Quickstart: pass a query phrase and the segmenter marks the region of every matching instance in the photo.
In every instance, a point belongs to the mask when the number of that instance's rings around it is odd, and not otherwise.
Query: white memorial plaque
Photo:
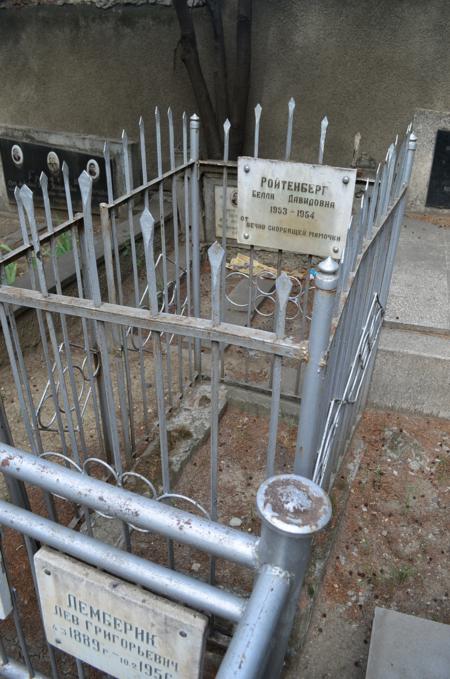
[[[226,234],[227,238],[237,239],[238,208],[238,191],[237,187],[227,187],[226,194]],[[214,193],[215,199],[215,214],[216,236],[221,238],[223,231],[223,187],[216,184]]]
[[[289,162],[257,159],[249,157],[240,157],[238,161],[238,239],[239,243],[339,259],[342,255],[351,215],[356,177],[356,170]]]
[[[205,616],[169,601],[44,546],[35,554],[35,565],[46,636],[51,644],[118,679],[199,679],[201,673],[207,623]]]

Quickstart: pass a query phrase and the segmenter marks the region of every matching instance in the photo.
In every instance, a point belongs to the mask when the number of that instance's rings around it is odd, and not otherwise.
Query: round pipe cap
[[[256,500],[258,512],[264,522],[281,533],[300,537],[310,535],[324,528],[330,520],[332,513],[331,503],[327,494],[322,488],[309,479],[300,476],[289,474],[284,474],[269,478],[259,487]]]

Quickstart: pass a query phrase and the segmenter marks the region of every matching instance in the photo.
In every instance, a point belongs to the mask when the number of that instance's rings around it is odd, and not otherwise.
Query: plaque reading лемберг
[[[356,175],[356,170],[317,165],[241,157],[238,162],[238,243],[325,257],[341,258],[351,217]]]
[[[181,605],[174,603],[44,546],[34,556],[39,596],[46,636],[49,643],[117,679],[198,679],[201,675],[207,624],[206,617]]]

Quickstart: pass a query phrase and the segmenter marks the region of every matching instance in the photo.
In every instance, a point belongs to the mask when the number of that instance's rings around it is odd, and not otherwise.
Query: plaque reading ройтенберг
[[[198,679],[201,673],[207,621],[205,616],[162,598],[44,546],[34,556],[40,598],[46,635],[49,643],[118,679],[139,679],[143,677],[154,679]]]
[[[240,157],[238,163],[238,242],[244,244],[340,259],[343,252],[347,230],[350,222],[356,177],[356,169],[335,168],[328,166]]]

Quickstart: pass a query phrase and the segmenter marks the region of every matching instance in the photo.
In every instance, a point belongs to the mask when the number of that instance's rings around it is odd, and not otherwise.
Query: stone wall
[[[297,102],[293,158],[308,161],[316,160],[321,119],[326,113],[329,123],[325,161],[345,165],[351,161],[354,134],[358,131],[362,133],[362,150],[378,162],[395,133],[404,129],[417,108],[447,110],[450,97],[450,54],[446,30],[450,20],[450,4],[445,0],[411,0],[407,2],[387,0],[316,0],[254,0],[252,81],[249,100],[248,152],[252,147],[252,108],[259,99],[263,107],[260,153],[274,157],[283,153],[288,98],[293,95]],[[164,112],[170,103],[176,115],[195,111],[195,102],[182,63],[175,58],[178,29],[173,7],[136,0],[137,5],[123,5],[105,10],[80,1],[72,5],[55,3],[21,7],[11,6],[0,11],[0,62],[2,66],[2,94],[0,100],[0,123],[103,136],[117,137],[125,126],[133,137],[139,115],[143,114],[148,126],[152,123],[154,105],[159,104]],[[201,52],[208,59],[212,54],[211,32],[205,7],[194,10]],[[236,0],[226,0],[225,23],[230,47],[233,41]],[[10,0],[9,5],[24,4],[27,0]]]

